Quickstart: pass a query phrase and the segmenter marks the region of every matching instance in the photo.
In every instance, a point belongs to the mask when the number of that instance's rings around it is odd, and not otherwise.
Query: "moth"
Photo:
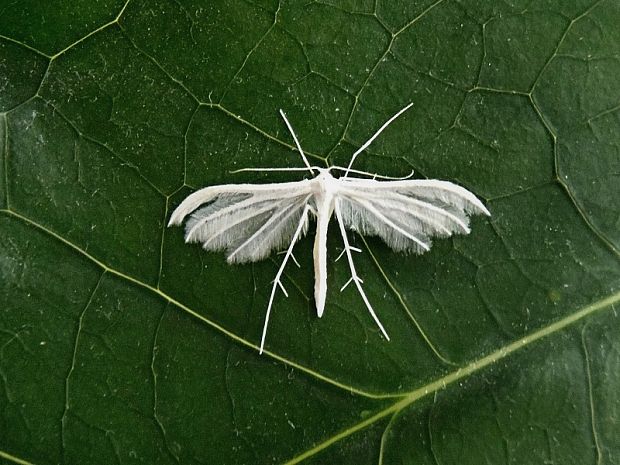
[[[469,234],[468,215],[490,213],[478,198],[467,189],[447,181],[428,179],[392,178],[352,169],[354,161],[394,120],[411,107],[412,102],[390,118],[353,154],[347,167],[333,166],[326,168],[310,165],[295,133],[284,112],[279,111],[306,167],[276,168],[247,168],[237,171],[309,171],[313,178],[292,182],[261,184],[228,184],[205,187],[189,195],[172,213],[168,226],[181,224],[186,218],[185,243],[201,243],[204,249],[211,251],[225,251],[230,264],[254,262],[267,258],[272,252],[284,250],[284,258],[275,276],[266,312],[259,351],[263,352],[268,324],[277,288],[288,296],[281,279],[283,272],[290,258],[297,262],[292,254],[295,243],[307,233],[310,216],[317,220],[313,251],[314,269],[314,297],[318,318],[324,314],[327,291],[327,235],[330,219],[334,214],[343,242],[343,251],[336,260],[345,254],[352,277],[341,287],[341,293],[351,282],[355,285],[362,300],[384,337],[390,339],[366,295],[353,261],[353,253],[362,251],[351,245],[347,236],[347,228],[363,235],[379,236],[390,248],[398,252],[423,253],[431,249],[431,237],[448,237],[455,233]],[[342,176],[334,177],[333,172],[340,172]]]

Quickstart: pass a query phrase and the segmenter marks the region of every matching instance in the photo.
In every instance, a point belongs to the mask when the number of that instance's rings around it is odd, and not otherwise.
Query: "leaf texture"
[[[491,2],[472,0],[322,2],[113,0],[89,2],[3,2],[0,6],[0,462],[42,464],[287,464],[610,464],[620,462],[618,409],[620,404],[620,238],[618,199],[620,7],[617,1]],[[416,251],[410,240],[371,231],[365,217],[349,215],[349,224],[379,237],[350,234],[356,268],[391,341],[385,342],[352,285],[339,292],[349,275],[334,221],[328,237],[328,291],[325,315],[319,320],[314,313],[311,236],[301,239],[293,252],[301,267],[288,266],[282,278],[290,296],[275,299],[269,331],[269,351],[259,357],[257,349],[272,280],[282,257],[269,253],[281,244],[266,236],[234,255],[229,265],[219,243],[185,245],[182,228],[166,228],[172,212],[188,194],[205,186],[300,181],[298,173],[230,173],[240,168],[303,166],[277,110],[284,108],[312,165],[347,165],[352,154],[383,122],[410,101],[415,104],[358,156],[353,168],[383,175],[447,180],[476,194],[493,215],[465,218],[480,208],[463,198],[457,209],[446,209],[447,191],[427,198],[414,189],[370,200],[371,211],[412,230],[423,244],[436,233],[432,249],[423,255],[396,253],[389,246]],[[250,191],[240,197],[215,196],[191,219],[201,240],[200,221],[250,200],[266,210],[231,226],[238,247],[274,217],[267,198]],[[291,197],[279,205],[295,219],[298,197]],[[386,216],[386,201],[402,205],[402,215]],[[435,214],[421,213],[419,201],[436,207]],[[268,260],[243,264],[250,257],[270,254]],[[273,220],[288,234],[286,215]]]

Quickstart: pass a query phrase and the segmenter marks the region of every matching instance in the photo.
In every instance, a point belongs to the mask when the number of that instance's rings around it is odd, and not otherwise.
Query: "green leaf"
[[[6,463],[67,464],[200,463],[419,464],[541,463],[610,464],[620,462],[620,206],[620,28],[620,5],[616,0],[497,2],[442,0],[420,2],[130,1],[71,2],[15,2],[0,6],[0,460]],[[271,284],[281,256],[245,266],[228,266],[223,257],[183,243],[182,228],[165,228],[170,212],[188,193],[205,185],[299,179],[301,174],[230,174],[236,168],[302,166],[277,109],[284,108],[314,164],[342,164],[390,116],[411,101],[415,106],[386,130],[360,158],[356,168],[379,173],[444,179],[464,185],[485,201],[493,216],[473,219],[471,235],[435,241],[432,251],[422,256],[398,255],[375,238],[349,237],[363,252],[355,256],[366,290],[392,340],[384,341],[354,289],[339,290],[349,277],[346,263],[329,260],[327,313],[319,320],[313,312],[312,233],[295,247],[300,267],[285,270],[289,299],[278,293],[263,356],[257,350]],[[332,259],[341,252],[341,242],[332,226],[327,249]]]

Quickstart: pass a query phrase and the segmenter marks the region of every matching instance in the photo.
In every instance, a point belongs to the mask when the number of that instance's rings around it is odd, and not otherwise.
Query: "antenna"
[[[313,175],[315,174],[313,168],[309,163],[302,149],[294,131],[285,114],[281,108],[279,111],[285,122],[285,123],[291,134],[298,150],[299,151],[304,163]]]

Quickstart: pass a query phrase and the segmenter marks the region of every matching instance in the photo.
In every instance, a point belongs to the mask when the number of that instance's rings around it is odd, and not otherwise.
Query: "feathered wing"
[[[258,185],[246,184],[213,186],[202,189],[189,196],[174,210],[168,225],[181,224],[187,216],[185,242],[200,242],[207,251],[226,251],[228,263],[242,263],[258,261],[267,257],[273,251],[289,245],[301,219],[304,208],[312,197],[308,181]],[[302,236],[308,227],[306,223]]]
[[[362,234],[380,236],[393,250],[420,253],[430,250],[432,237],[448,237],[455,233],[469,234],[469,215],[476,214],[491,215],[483,204],[467,189],[446,181],[426,180],[382,181],[352,178],[339,178],[340,189],[337,197],[345,226]]]

